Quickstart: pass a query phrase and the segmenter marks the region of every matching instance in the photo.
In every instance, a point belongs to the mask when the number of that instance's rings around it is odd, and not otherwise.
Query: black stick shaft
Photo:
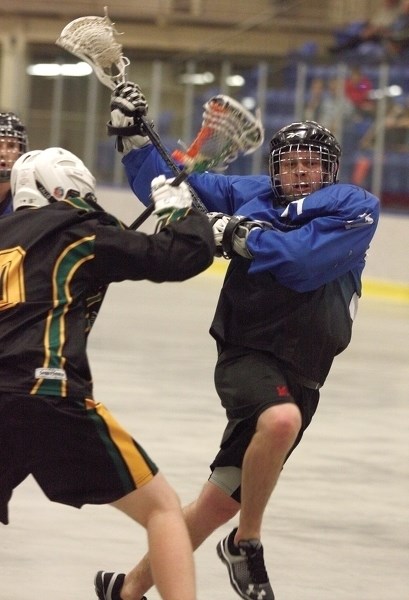
[[[176,176],[171,185],[174,186],[178,186],[181,182],[185,180],[188,175],[186,171],[180,169],[171,156],[166,148],[163,144],[159,136],[144,116],[140,117],[144,129],[147,135],[161,156]],[[142,225],[147,220],[154,210],[154,205],[150,204],[133,222],[130,226],[131,229],[136,229]],[[200,200],[195,191],[190,186],[190,191],[193,197],[193,205],[203,212],[208,212],[206,207]]]

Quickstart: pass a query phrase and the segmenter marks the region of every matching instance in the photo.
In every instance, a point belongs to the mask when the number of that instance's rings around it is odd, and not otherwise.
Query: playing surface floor
[[[409,600],[409,305],[366,297],[361,301],[351,346],[337,359],[321,395],[320,408],[303,441],[286,466],[265,515],[263,540],[267,567],[278,600]],[[96,398],[104,402],[154,458],[186,504],[195,497],[208,475],[208,465],[216,452],[225,421],[213,384],[214,344],[207,332],[221,283],[221,275],[209,272],[182,284],[123,283],[112,286],[91,337],[89,351],[94,374]],[[0,600],[93,600],[93,577],[96,570],[128,570],[146,549],[145,531],[109,507],[88,507],[78,510],[50,503],[30,478],[15,491],[10,506],[10,526],[0,526]],[[233,600],[237,597],[230,587],[226,569],[216,556],[215,545],[234,526],[234,521],[213,534],[196,553],[198,600]],[[159,598],[155,589],[148,594],[148,600]]]

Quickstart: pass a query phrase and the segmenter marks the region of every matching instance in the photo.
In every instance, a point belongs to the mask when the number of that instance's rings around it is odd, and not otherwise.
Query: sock
[[[234,540],[235,535],[237,531],[237,527],[229,534],[227,542],[228,549],[231,554],[240,555],[240,551],[238,547],[238,546],[235,545]]]

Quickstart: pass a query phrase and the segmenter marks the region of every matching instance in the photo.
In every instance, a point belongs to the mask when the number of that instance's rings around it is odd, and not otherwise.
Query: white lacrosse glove
[[[118,85],[113,91],[111,97],[111,120],[107,125],[108,135],[117,135],[117,141],[116,147],[119,152],[124,155],[134,148],[140,148],[151,142],[148,136],[146,136],[141,118],[146,116],[148,111],[148,104],[139,86],[132,82],[125,82]]]
[[[211,212],[206,214],[210,224],[212,228],[216,249],[215,256],[219,257],[224,256],[222,242],[225,229],[231,217],[223,213]]]
[[[184,181],[177,186],[171,185],[175,178],[166,179],[165,175],[160,175],[151,181],[151,197],[155,207],[153,213],[158,219],[156,231],[158,231],[170,223],[183,218],[187,215],[192,205],[192,196],[188,186]]]

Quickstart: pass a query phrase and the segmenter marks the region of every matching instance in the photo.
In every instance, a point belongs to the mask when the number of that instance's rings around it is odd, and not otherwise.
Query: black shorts
[[[240,501],[240,487],[241,467],[244,455],[255,431],[258,418],[263,411],[272,406],[290,402],[296,404],[300,410],[302,418],[302,426],[288,457],[301,440],[303,433],[310,423],[318,405],[319,391],[302,386],[289,371],[270,353],[247,348],[227,345],[220,349],[215,371],[215,386],[229,421],[223,435],[219,452],[210,466],[212,472],[210,479],[235,499]]]
[[[13,491],[30,473],[50,500],[80,508],[84,504],[103,504],[115,501],[151,480],[158,470],[155,464],[138,444],[119,424],[102,404],[88,399],[63,398],[47,396],[25,396],[0,393],[0,521],[7,524],[9,519],[7,506]]]

